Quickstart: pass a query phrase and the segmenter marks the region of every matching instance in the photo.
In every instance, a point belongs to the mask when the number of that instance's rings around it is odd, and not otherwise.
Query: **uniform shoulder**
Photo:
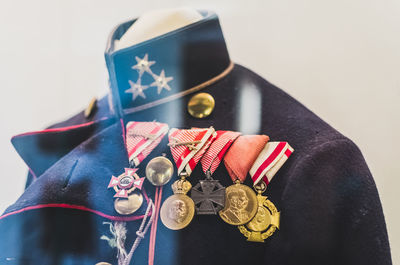
[[[272,140],[282,140],[287,141],[293,145],[295,149],[311,148],[328,144],[333,144],[337,141],[343,141],[355,146],[354,143],[300,102],[283,90],[252,71],[240,65],[235,65],[234,73],[238,83],[245,84],[241,89],[253,89],[252,93],[257,94],[256,100],[252,100],[251,104],[247,104],[249,116],[245,118],[252,121],[253,125],[258,117],[251,114],[251,109],[254,109],[253,113],[257,113],[256,108],[261,108],[259,125],[261,126],[258,131],[269,135]]]

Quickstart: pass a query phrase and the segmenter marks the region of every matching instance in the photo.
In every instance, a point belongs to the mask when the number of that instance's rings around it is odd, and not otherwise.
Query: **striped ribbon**
[[[261,180],[267,185],[268,185],[276,173],[282,166],[293,152],[295,150],[286,142],[268,142],[258,156],[256,160],[252,166],[249,172],[253,181],[254,185],[259,184]]]
[[[209,128],[199,128],[184,130],[173,128],[170,130],[169,137],[169,143],[172,155],[178,169],[178,176],[184,169],[189,176],[195,167],[216,136],[216,133],[213,127]]]
[[[205,173],[209,169],[212,175],[218,167],[222,160],[225,154],[228,150],[231,145],[240,134],[239,132],[229,131],[216,131],[216,137],[201,159],[202,168]]]
[[[137,166],[144,160],[161,141],[163,137],[167,134],[169,128],[167,124],[163,123],[153,122],[129,122],[126,127],[127,128],[126,137],[126,145],[130,162]]]

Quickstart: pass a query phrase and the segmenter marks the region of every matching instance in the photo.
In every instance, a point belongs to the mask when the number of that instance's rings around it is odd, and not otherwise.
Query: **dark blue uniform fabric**
[[[31,170],[25,193],[0,216],[0,264],[94,264],[101,261],[117,264],[116,253],[101,236],[111,236],[107,222],[127,220],[127,249],[132,245],[147,203],[131,216],[120,216],[113,208],[113,190],[106,188],[111,176],[121,174],[129,162],[123,139],[123,128],[127,121],[155,121],[168,123],[170,127],[188,128],[213,126],[217,130],[244,130],[243,120],[247,122],[255,134],[266,134],[274,141],[288,141],[295,151],[271,182],[266,193],[281,212],[281,229],[264,243],[248,243],[236,227],[226,224],[217,216],[196,216],[187,228],[177,231],[169,230],[158,222],[154,264],[269,264],[274,265],[309,264],[392,264],[386,227],[376,186],[360,151],[355,144],[286,93],[244,67],[237,64],[227,76],[200,91],[212,94],[216,102],[215,110],[209,117],[202,119],[193,118],[187,112],[186,107],[191,94],[128,115],[127,110],[177,93],[220,73],[229,66],[229,58],[216,15],[208,14],[207,19],[194,25],[128,49],[116,54],[109,48],[106,55],[110,69],[112,93],[99,101],[96,113],[88,119],[81,113],[42,132],[24,134],[13,138],[12,143]],[[164,69],[166,74],[174,77],[170,84],[172,89],[159,94],[149,90],[146,98],[130,102],[131,94],[124,93],[127,83],[122,80],[137,79],[137,73],[127,71],[128,64],[119,72],[112,60],[124,54],[135,64],[135,54],[142,59],[146,53],[158,66],[156,73]],[[143,177],[145,166],[150,159],[163,153],[172,160],[165,136],[160,145],[140,164],[138,174]],[[134,255],[131,264],[147,264],[149,240],[147,234]],[[218,49],[187,49],[169,50],[164,44],[190,41],[198,46],[219,47]],[[213,176],[225,186],[232,184],[225,167],[221,165]],[[200,167],[196,167],[189,180],[193,185],[205,177]],[[133,21],[116,28],[111,38],[119,38]],[[154,201],[154,188],[145,180],[144,191]],[[164,187],[162,201],[172,194],[170,185],[174,179]],[[254,101],[248,103],[248,95],[253,95]],[[188,57],[189,64],[182,63]],[[245,184],[252,186],[248,178]],[[204,75],[206,67],[210,72]]]

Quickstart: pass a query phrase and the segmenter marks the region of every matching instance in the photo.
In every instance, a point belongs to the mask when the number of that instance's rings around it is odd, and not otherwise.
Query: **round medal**
[[[134,193],[130,195],[129,194],[128,198],[117,198],[114,202],[114,207],[117,212],[122,215],[127,215],[132,214],[138,210],[141,206],[143,202],[143,196],[139,193]]]
[[[195,206],[193,200],[185,194],[192,188],[190,182],[186,181],[184,175],[182,175],[180,180],[175,181],[171,186],[174,194],[166,199],[163,204],[160,211],[161,219],[162,223],[168,228],[172,230],[177,230],[182,229],[190,223],[194,216]]]
[[[192,199],[186,195],[182,194],[174,194],[168,198],[163,204],[160,211],[161,219],[164,225],[168,228],[172,230],[177,230],[182,229],[188,225],[191,221],[193,219],[195,207]]]
[[[153,158],[147,165],[146,168],[146,177],[153,185],[157,186],[161,186],[169,182],[172,176],[174,171],[172,162],[168,159],[162,156],[161,156]]]
[[[241,233],[245,235],[248,241],[258,242],[262,242],[273,234],[278,227],[279,230],[280,217],[280,213],[272,202],[268,200],[266,196],[263,196],[260,194],[257,195],[258,205],[258,209],[256,214],[254,218],[250,222],[245,225],[242,225],[238,227]]]
[[[237,182],[237,183],[226,188],[225,203],[225,207],[219,213],[220,217],[227,223],[233,225],[242,225],[248,223],[255,215],[257,211],[258,206],[257,201],[257,197],[255,193],[252,189],[245,185],[241,184]]]

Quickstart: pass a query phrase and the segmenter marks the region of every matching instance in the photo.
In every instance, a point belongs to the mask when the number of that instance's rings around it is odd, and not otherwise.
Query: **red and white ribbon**
[[[174,128],[170,130],[169,137],[169,145],[171,149],[171,152],[178,169],[178,176],[185,168],[186,173],[190,175],[192,171],[217,135],[213,127],[202,129],[198,128],[187,130],[182,130]]]
[[[163,123],[153,122],[129,122],[126,127],[127,131],[126,143],[129,159],[129,161],[133,162],[135,166],[138,166],[151,152],[161,141],[163,137],[167,134],[169,128],[167,124]]]
[[[239,132],[229,131],[216,131],[216,137],[201,159],[202,168],[205,173],[209,169],[212,175],[218,167],[222,160],[225,154],[228,150],[231,145],[240,134]]]
[[[267,186],[271,180],[276,173],[283,165],[294,150],[287,142],[268,142],[258,156],[256,160],[251,168],[249,172],[253,181],[254,185],[257,185],[262,179]]]

